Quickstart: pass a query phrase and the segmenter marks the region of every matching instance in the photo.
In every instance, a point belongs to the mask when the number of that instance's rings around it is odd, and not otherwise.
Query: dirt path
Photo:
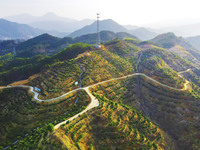
[[[84,88],[81,89],[84,89],[86,91],[89,96],[90,96],[91,100],[90,104],[86,107],[86,109],[72,117],[54,126],[54,129],[58,129],[61,125],[67,123],[65,122],[69,120],[70,121],[78,117],[80,116],[78,115],[81,115],[91,109],[95,107],[98,107],[99,106],[99,102],[90,92],[88,88],[88,87]]]
[[[184,84],[184,86],[183,90],[187,90],[188,88],[188,86],[187,86],[189,83],[189,81],[185,79],[186,81]],[[180,77],[184,77],[180,74],[188,72],[192,69],[188,69],[185,71],[179,72],[178,74]]]

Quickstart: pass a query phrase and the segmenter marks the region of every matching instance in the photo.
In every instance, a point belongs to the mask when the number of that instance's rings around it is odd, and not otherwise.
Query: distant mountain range
[[[200,50],[200,36],[195,36],[193,37],[189,37],[185,39],[187,40],[194,46]]]
[[[30,27],[30,26],[24,24],[20,24],[13,22],[8,21],[3,19],[0,19],[0,39],[26,39],[34,37],[42,33],[42,31],[38,29]]]
[[[147,40],[149,40],[153,38],[157,35],[157,33],[147,30],[149,29],[143,28],[139,28],[135,29],[128,32],[135,36],[144,41]]]
[[[50,30],[55,30],[59,32],[63,32],[67,34],[66,35],[80,28],[84,27],[84,26],[89,24],[93,22],[93,20],[86,19],[86,20],[77,21],[73,22],[59,21],[54,20],[44,21],[36,22],[29,24],[30,26],[38,28],[45,30],[52,31]]]
[[[55,31],[54,29],[54,31],[50,30],[52,31],[43,30],[38,28],[34,28],[30,26],[25,24],[21,24],[9,21],[4,19],[0,19],[0,40],[5,40],[22,39],[29,39],[42,34],[44,33],[48,33],[54,35],[54,36],[63,37],[67,35],[67,33]]]
[[[191,24],[178,26],[165,28],[161,29],[163,32],[172,32],[179,36],[187,37],[196,36],[200,35],[200,29],[199,31],[200,27],[200,23],[194,23],[196,24]]]
[[[52,21],[54,20],[59,21],[74,22],[78,20],[62,17],[58,16],[55,14],[51,12],[48,13],[42,16],[34,16],[27,14],[23,14],[12,16],[5,17],[6,20],[9,20],[15,22],[26,24],[34,23],[35,22],[48,21]]]
[[[124,32],[129,33],[137,37],[141,40],[149,40],[153,38],[158,34],[153,32],[145,28],[141,28],[134,26],[125,26],[125,27],[119,24],[111,19],[107,19],[109,20],[104,20],[100,21],[100,31],[105,31],[120,32]],[[69,36],[74,37],[76,37],[90,33],[96,33],[97,27],[97,23],[96,21],[90,25],[84,27],[70,34],[69,35]],[[127,30],[129,29],[134,29],[132,30]]]
[[[19,15],[15,16],[5,17],[4,22],[6,18],[10,25],[11,24],[15,22],[18,22],[14,24],[11,26],[28,24],[26,26],[30,29],[29,33],[27,30],[27,34],[23,34],[19,36],[9,36],[11,30],[13,34],[15,34],[15,30],[8,28],[6,28],[6,30],[2,28],[5,33],[3,36],[1,32],[0,33],[0,39],[17,39],[15,38],[27,39],[31,37],[34,37],[40,34],[47,33],[56,36],[60,37],[64,37],[68,35],[71,37],[76,37],[81,36],[87,34],[92,34],[97,32],[96,25],[97,27],[96,21],[88,19],[82,20],[80,21],[68,18],[62,17],[60,17],[53,13],[47,13],[46,15],[38,17],[33,16],[26,14]],[[127,26],[123,26],[114,21],[110,19],[106,19],[108,20],[101,20],[100,23],[100,31],[111,31],[116,33],[117,32],[126,32],[132,34],[142,40],[147,40],[151,39],[157,35],[157,34],[145,28],[140,28],[136,26],[129,25]],[[20,29],[18,32],[22,32]],[[0,24],[0,29],[1,27],[1,22]]]
[[[78,21],[78,20],[62,17],[59,16],[53,13],[48,13],[42,16],[38,17],[36,17],[28,14],[24,14],[15,16],[5,17],[5,19],[19,23],[27,24],[35,28],[38,28],[43,30],[52,31],[63,32],[67,34],[68,33],[70,33],[76,30],[85,26],[86,25],[90,24],[95,21],[94,20],[86,19]]]
[[[27,14],[23,14],[14,16],[4,17],[4,19],[9,21],[18,23],[19,24],[26,24],[34,28],[37,28],[41,30],[42,30],[46,31],[41,33],[48,33],[56,36],[63,37],[67,35],[69,35],[72,37],[80,36],[86,34],[92,33],[96,33],[96,24],[95,20],[87,19],[81,20],[77,20],[69,18],[59,16],[54,13],[50,12],[42,16],[34,16]],[[200,35],[200,23],[186,25],[170,27],[158,29],[152,29],[140,27],[132,25],[125,25],[123,26],[114,21],[110,19],[106,20],[104,20],[100,21],[100,31],[107,30],[115,32],[127,32],[132,34],[136,36],[142,40],[149,40],[153,38],[157,35],[162,33],[171,32],[175,33],[176,35],[185,37],[196,36]]]

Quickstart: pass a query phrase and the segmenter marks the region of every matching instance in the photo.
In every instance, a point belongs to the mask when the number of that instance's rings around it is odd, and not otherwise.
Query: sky
[[[40,16],[46,14],[44,13],[53,12],[60,16],[79,20],[88,18],[91,19],[96,19],[96,14],[98,11],[101,15],[101,19],[112,19],[119,23],[123,25],[132,25],[155,26],[175,26],[181,24],[190,24],[200,22],[200,1],[198,0],[0,0],[0,17],[5,17],[9,16],[22,14],[26,13],[35,16]]]

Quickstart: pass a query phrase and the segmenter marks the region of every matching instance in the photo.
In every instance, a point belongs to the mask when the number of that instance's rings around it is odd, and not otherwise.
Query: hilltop
[[[36,37],[28,40],[20,44],[16,47],[17,56],[20,57],[31,57],[35,55],[40,54],[47,55],[56,53],[60,49],[62,49],[68,46],[69,43],[72,43],[72,39],[70,38],[60,38],[53,36],[52,36],[48,34],[43,34],[41,35]]]
[[[126,32],[119,32],[115,33],[110,31],[101,31],[100,34],[101,43],[102,41],[103,43],[116,39],[132,38],[133,38],[137,40],[139,40],[138,38],[133,35]],[[88,34],[84,35],[74,38],[74,42],[81,42],[89,44],[94,44],[96,43],[97,35],[98,34],[94,33],[92,34]]]
[[[172,32],[168,32],[168,33],[161,34],[157,36],[154,39],[150,40],[156,43],[160,46],[164,48],[168,48],[167,49],[172,47],[176,45],[179,45],[187,49],[191,49],[192,47],[192,45],[183,38],[182,37],[178,37],[173,33]]]
[[[170,33],[167,33],[159,35],[153,39],[151,41],[158,46],[160,46],[164,48],[169,49],[175,53],[179,55],[184,57],[185,59],[190,61],[195,64],[197,65],[200,63],[195,63],[200,60],[200,54],[198,49],[193,46],[188,41],[181,37],[177,37],[174,33],[168,32]]]

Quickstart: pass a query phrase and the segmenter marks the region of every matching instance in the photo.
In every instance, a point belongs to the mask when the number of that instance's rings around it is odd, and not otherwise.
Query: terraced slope
[[[41,90],[40,98],[44,99],[53,98],[63,94],[74,89],[78,88],[80,85],[80,80],[81,78],[82,86],[86,86],[102,81],[110,79],[114,77],[118,77],[123,76],[134,73],[134,68],[130,62],[113,53],[106,50],[96,50],[84,53],[79,56],[75,59],[59,62],[52,65],[47,69],[42,72],[35,78],[27,84],[33,86],[40,88]],[[74,85],[77,80],[79,83],[78,85]]]
[[[137,111],[126,106],[116,103],[105,98],[99,95],[95,95],[100,102],[100,106],[97,108],[89,112],[70,122],[67,122],[67,124],[62,126],[60,129],[56,130],[54,134],[56,135],[58,139],[61,139],[62,143],[69,149],[79,149],[83,150],[88,149],[105,149],[103,150],[117,149],[172,149],[173,145],[169,139],[169,137],[147,118]]]
[[[47,103],[37,103],[32,100],[32,96],[28,95],[27,89],[17,88],[8,89],[0,90],[0,121],[1,119],[0,126],[1,126],[0,131],[1,135],[0,136],[0,146],[6,147],[7,146],[18,140],[31,137],[26,137],[28,134],[32,136],[36,134],[35,131],[37,129],[43,128],[49,123],[56,124],[66,119],[67,118],[72,116],[84,109],[89,103],[89,98],[87,94],[83,91],[79,91],[79,94],[76,92],[66,96],[60,101],[55,102],[46,104]],[[78,101],[76,101],[78,97]],[[31,148],[31,143],[30,146]]]
[[[178,91],[170,89],[152,82],[146,78],[140,76],[136,76],[131,79],[126,81],[109,83],[100,86],[92,89],[97,94],[104,95],[108,99],[112,100],[113,102],[120,103],[135,107],[142,112],[151,119],[156,121],[162,129],[166,132],[172,137],[176,144],[176,149],[199,149],[200,146],[198,141],[200,137],[199,130],[200,125],[198,120],[200,113],[198,109],[200,104],[198,99],[195,98],[195,93],[191,91]]]
[[[28,85],[34,86],[40,88],[41,90],[40,98],[44,99],[53,98],[63,94],[71,90],[78,88],[80,85],[75,85],[76,80],[80,83],[81,78],[81,85],[86,86],[116,77],[124,76],[130,74],[132,74],[137,71],[141,72],[163,83],[174,87],[181,88],[185,81],[181,78],[178,75],[175,71],[184,70],[193,66],[190,63],[179,57],[171,53],[164,49],[153,46],[151,48],[142,50],[141,48],[136,45],[126,41],[121,41],[117,40],[110,43],[107,43],[106,48],[99,50],[95,49],[88,51],[86,50],[81,53],[74,59],[60,61],[52,64],[49,68],[45,69],[35,78],[29,81]],[[140,63],[138,65],[138,60],[141,57]],[[137,69],[137,65],[139,66]]]
[[[52,129],[51,125],[46,125],[53,121],[53,125],[66,119],[70,116],[73,116],[83,110],[88,103],[89,97],[83,92],[75,93],[69,100],[43,106],[43,103],[32,106],[31,96],[19,92],[19,98],[15,101],[16,92],[12,93],[12,89],[6,89],[2,90],[2,97],[1,101],[3,101],[2,110],[5,109],[4,122],[6,122],[6,115],[11,117],[7,122],[11,122],[12,126],[5,124],[4,130],[8,129],[9,132],[2,133],[3,145],[7,146],[13,142],[15,143],[14,139],[21,139],[16,147],[19,149],[34,149],[38,148],[48,149],[48,145],[52,142],[56,144],[54,148],[62,147],[54,139],[59,138],[63,145],[63,149],[68,148],[77,149],[81,148],[86,149],[103,149],[103,146],[109,149],[170,149],[179,149],[186,148],[198,149],[199,129],[198,118],[199,114],[198,87],[195,83],[189,86],[187,90],[177,90],[176,88],[184,89],[185,80],[176,72],[186,70],[189,68],[194,69],[194,65],[189,62],[165,49],[157,47],[148,43],[138,43],[128,39],[124,40],[116,40],[106,43],[105,49],[95,49],[88,45],[76,44],[54,56],[45,59],[38,63],[44,62],[42,70],[27,80],[26,84],[41,88],[40,98],[47,99],[59,96],[76,88],[83,87],[114,78],[132,74],[138,72],[146,74],[149,78],[144,75],[137,73],[137,76],[123,81],[108,82],[100,86],[92,87],[93,94],[100,100],[101,104],[99,108],[93,110],[74,120],[54,133],[50,133]],[[27,107],[24,112],[29,116],[33,117],[28,119],[25,116],[20,122],[24,122],[24,119],[28,120],[24,125],[28,129],[33,129],[38,126],[39,122],[42,122],[41,127],[35,132],[30,133],[26,138],[18,132],[22,131],[22,126],[18,126],[16,122],[12,123],[15,113],[16,115],[24,109],[19,109],[18,100],[22,107]],[[13,137],[5,134],[10,132],[14,132],[14,128],[18,130]],[[6,102],[6,96],[11,93],[11,97]],[[25,103],[28,99],[28,104],[24,106],[22,100],[23,98]],[[6,105],[12,105],[11,109],[6,109]],[[23,139],[19,138],[14,138],[18,135],[23,136]],[[156,122],[154,123],[147,117],[144,116],[148,116]],[[29,113],[29,107],[34,110]],[[55,115],[61,116],[55,119]],[[14,105],[18,106],[16,111]],[[159,127],[155,128],[157,122]],[[159,84],[156,80],[158,81],[164,84]],[[34,124],[31,119],[35,119]],[[169,138],[168,133],[173,139]],[[89,137],[85,138],[84,134]],[[143,112],[143,116],[139,111]],[[46,116],[50,117],[46,120]],[[86,124],[78,124],[86,122]],[[170,85],[174,88],[169,88]],[[65,110],[69,111],[66,114]],[[121,120],[118,125],[118,120]],[[6,137],[8,139],[6,144]],[[53,113],[54,109],[56,113]]]

